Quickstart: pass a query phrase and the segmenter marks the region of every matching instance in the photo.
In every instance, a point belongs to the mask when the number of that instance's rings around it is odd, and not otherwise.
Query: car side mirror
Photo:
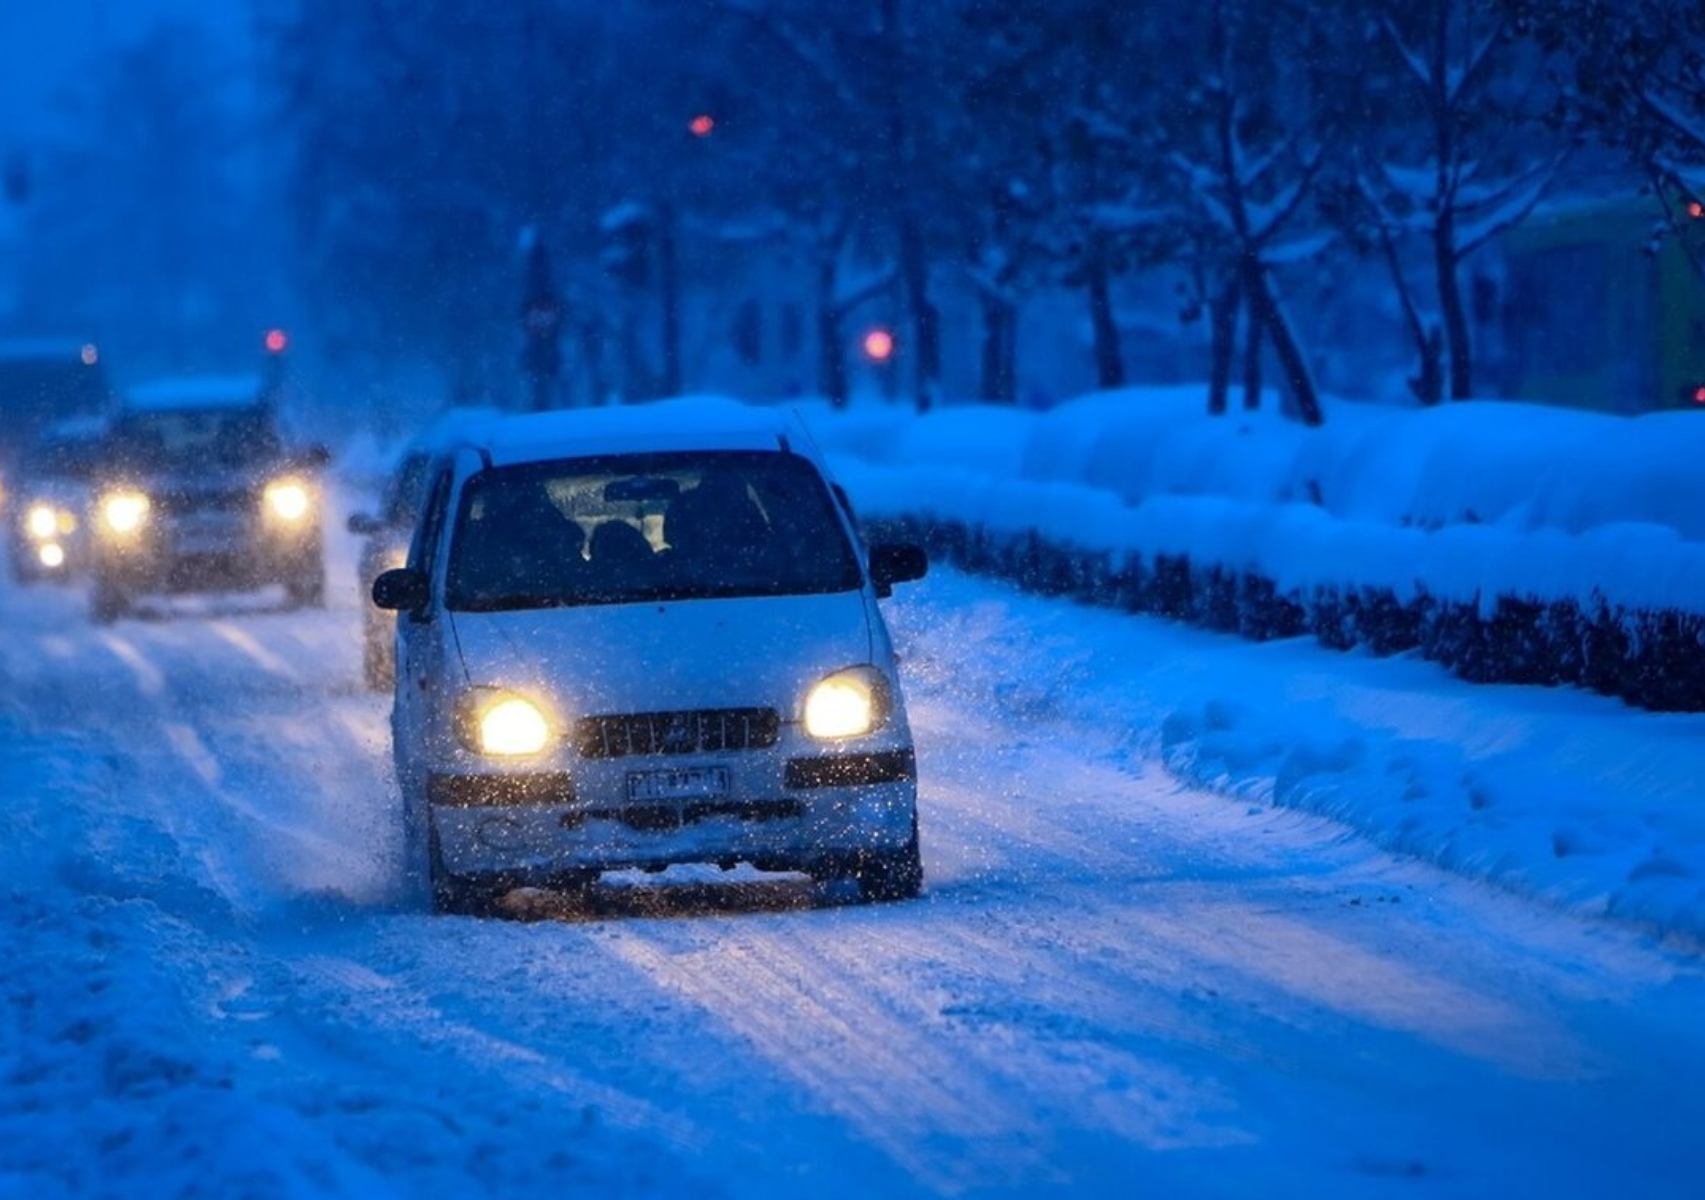
[[[349,532],[359,536],[368,537],[380,533],[384,527],[383,522],[377,517],[371,514],[358,512],[349,516],[346,524]]]
[[[372,600],[379,609],[401,612],[416,612],[424,609],[430,598],[430,586],[427,576],[422,572],[405,567],[387,570],[376,578],[372,586]]]
[[[926,575],[928,567],[927,555],[921,546],[910,543],[876,543],[870,547],[869,564],[870,575],[880,597],[889,595],[894,584],[918,580]]]

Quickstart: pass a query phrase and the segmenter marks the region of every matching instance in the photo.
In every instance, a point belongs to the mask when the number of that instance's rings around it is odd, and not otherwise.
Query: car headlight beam
[[[108,529],[117,534],[130,534],[138,530],[146,519],[150,508],[150,502],[147,496],[139,492],[126,492],[111,493],[102,500],[101,511]]]
[[[306,486],[294,480],[280,480],[267,485],[264,494],[265,502],[272,515],[284,521],[293,523],[303,520],[311,509],[311,498]]]
[[[470,698],[464,717],[464,741],[474,752],[493,757],[524,757],[538,754],[548,747],[552,736],[552,723],[538,704],[513,693],[493,690],[482,694],[477,692]]]
[[[26,527],[31,537],[37,541],[53,538],[59,531],[59,516],[50,505],[38,503],[30,507],[26,516]]]
[[[805,731],[812,737],[824,740],[836,740],[861,736],[878,727],[886,718],[889,704],[886,686],[881,676],[872,668],[854,668],[835,673],[816,684],[806,697],[803,714]]]

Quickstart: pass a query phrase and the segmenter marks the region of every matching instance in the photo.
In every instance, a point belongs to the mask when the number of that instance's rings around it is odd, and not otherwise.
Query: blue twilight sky
[[[133,40],[160,20],[193,20],[208,27],[231,51],[228,68],[239,71],[248,46],[251,6],[244,0],[0,0],[0,156],[41,136],[53,123],[54,115],[67,91],[75,87],[79,71],[91,61]]]

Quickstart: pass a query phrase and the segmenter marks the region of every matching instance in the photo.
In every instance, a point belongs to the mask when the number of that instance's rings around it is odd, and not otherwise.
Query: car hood
[[[864,596],[857,591],[825,595],[758,597],[585,606],[497,613],[453,613],[451,620],[469,683],[478,686],[500,686],[537,694],[574,716],[741,707],[777,707],[790,720],[810,686],[834,670],[871,661],[872,643]]]

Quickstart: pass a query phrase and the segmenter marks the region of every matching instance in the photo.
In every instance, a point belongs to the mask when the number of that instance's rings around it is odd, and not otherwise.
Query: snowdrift
[[[1208,418],[1197,387],[1102,392],[1042,413],[981,407],[946,408],[922,417],[902,407],[809,408],[805,415],[867,519],[916,537],[966,568],[1005,576],[1031,589],[1178,617],[1260,638],[1311,633],[1328,645],[1383,653],[1416,650],[1474,681],[1580,684],[1650,708],[1705,711],[1705,508],[1697,484],[1705,450],[1705,414],[1671,412],[1628,418],[1498,401],[1413,410],[1333,403],[1325,428],[1309,429],[1266,412]]]

